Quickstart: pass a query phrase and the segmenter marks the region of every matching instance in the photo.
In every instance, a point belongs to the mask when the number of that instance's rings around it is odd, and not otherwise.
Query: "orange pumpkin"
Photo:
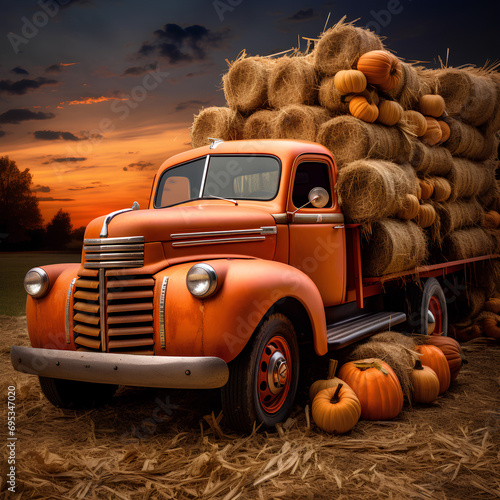
[[[356,394],[361,404],[361,418],[368,420],[387,420],[395,418],[400,412],[403,406],[403,393],[398,378],[388,364],[379,359],[371,358],[369,359],[345,363],[341,368],[339,372],[339,377],[347,383],[353,390]]]
[[[445,121],[439,120],[438,123],[440,126],[442,132],[442,136],[440,142],[440,144],[446,142],[449,138],[451,134],[451,130],[449,126]]]
[[[422,142],[423,142],[431,146],[433,146],[439,143],[442,137],[442,131],[440,125],[436,119],[431,117],[425,116],[427,123],[427,129],[425,133],[421,138]]]
[[[360,119],[366,122],[373,123],[377,119],[379,112],[378,107],[374,104],[370,104],[365,97],[360,96],[356,96],[351,99],[349,106],[349,110],[351,114],[355,117]]]
[[[444,393],[449,388],[451,381],[451,374],[449,365],[444,354],[439,348],[432,345],[419,345],[414,349],[422,355],[420,359],[423,365],[428,366],[434,370],[438,377],[440,382],[440,389],[439,394]]]
[[[318,380],[314,382],[311,386],[309,390],[309,398],[312,402],[319,391],[332,387],[334,388],[343,381],[338,378],[334,376],[338,365],[338,361],[334,359],[330,359],[327,379],[323,380]]]
[[[399,83],[402,77],[402,73],[401,64],[398,58],[393,54],[387,51],[381,50],[375,50],[362,54],[357,63],[357,69],[364,73],[368,82],[379,87],[382,91],[388,91],[394,89]]]
[[[419,199],[415,196],[410,194],[406,194],[404,203],[402,209],[397,212],[397,217],[401,219],[408,220],[415,218],[418,214],[420,206]]]
[[[387,126],[392,126],[399,122],[401,118],[403,110],[401,106],[397,102],[389,100],[381,100],[378,106],[379,113],[377,121]]]
[[[429,180],[432,182],[434,188],[433,199],[437,202],[442,202],[447,200],[451,195],[451,190],[452,192],[451,186],[448,180],[442,177],[433,177]]]
[[[331,387],[321,390],[314,399],[312,405],[312,416],[314,421],[319,428],[326,432],[336,434],[342,434],[347,432],[353,428],[358,421],[361,415],[361,404],[354,391],[344,383],[340,383],[335,387]]]
[[[484,214],[483,219],[483,227],[490,229],[496,229],[500,224],[500,214],[493,210],[491,210]]]
[[[409,111],[404,111],[402,119],[404,120],[409,131],[414,134],[418,137],[422,137],[426,133],[427,129],[427,122],[424,116],[420,113],[416,111],[412,110],[407,110]]]
[[[341,70],[335,74],[334,80],[334,84],[338,91],[344,94],[355,93],[359,93],[363,92],[366,88],[367,84],[367,80],[365,76],[361,71],[355,70]]]
[[[432,402],[439,396],[440,385],[439,378],[432,368],[422,365],[421,360],[416,360],[414,368],[410,374],[410,378],[412,386],[412,401],[415,403],[425,403],[427,404]]]
[[[424,115],[438,118],[442,116],[445,110],[445,102],[442,96],[438,95],[423,95],[420,99],[418,105],[418,111]]]
[[[500,298],[489,298],[485,303],[483,308],[487,311],[494,312],[492,313],[499,314],[500,312]]]
[[[456,379],[462,366],[465,361],[462,350],[459,343],[455,340],[447,336],[439,335],[431,335],[425,340],[426,345],[432,345],[439,348],[445,356],[449,366],[450,370],[451,382]]]
[[[424,201],[432,197],[434,191],[434,187],[433,183],[428,180],[419,180],[419,183],[421,191],[421,199]]]
[[[435,222],[436,216],[436,212],[433,206],[429,203],[425,203],[419,206],[419,211],[417,217],[417,221],[419,225],[423,228],[429,227]]]
[[[478,338],[482,336],[482,330],[480,326],[476,324],[470,326],[458,325],[454,325],[453,329],[454,331],[456,340],[460,342],[466,342],[475,338]]]
[[[500,317],[492,312],[491,315],[484,318],[481,322],[481,326],[485,336],[490,337],[496,339],[500,339]]]

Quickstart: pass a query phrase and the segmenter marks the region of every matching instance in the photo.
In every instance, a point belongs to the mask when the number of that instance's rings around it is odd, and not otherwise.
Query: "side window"
[[[330,200],[326,207],[332,207],[333,202],[329,174],[329,168],[328,164],[320,162],[302,162],[297,168],[295,176],[292,197],[292,202],[297,209],[308,202],[308,195],[311,189],[315,187],[323,187],[328,192]]]

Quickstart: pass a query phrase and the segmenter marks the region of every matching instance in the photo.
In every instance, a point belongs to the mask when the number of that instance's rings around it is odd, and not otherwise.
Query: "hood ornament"
[[[104,238],[108,237],[108,226],[111,220],[116,216],[122,213],[128,212],[131,211],[140,210],[140,206],[138,202],[136,201],[135,200],[131,208],[124,209],[112,212],[106,216],[100,233],[100,238]]]

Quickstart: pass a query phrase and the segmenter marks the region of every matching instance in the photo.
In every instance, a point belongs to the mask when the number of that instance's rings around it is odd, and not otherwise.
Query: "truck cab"
[[[76,407],[103,402],[120,385],[172,388],[221,388],[223,412],[230,427],[249,432],[255,423],[270,427],[287,418],[297,392],[302,354],[309,349],[318,357],[406,320],[403,310],[387,311],[382,300],[385,285],[379,281],[362,282],[359,226],[345,223],[335,190],[337,171],[333,156],[325,147],[312,142],[279,140],[213,141],[211,145],[176,155],[161,165],[154,179],[148,209],[127,208],[93,220],[86,229],[81,263],[34,268],[26,275],[28,329],[32,348],[12,347],[11,356],[15,369],[39,376],[43,393],[57,406]],[[418,322],[425,331],[439,322],[440,333],[446,333],[446,302],[438,282],[431,275],[418,297]],[[433,303],[434,313],[428,314]]]

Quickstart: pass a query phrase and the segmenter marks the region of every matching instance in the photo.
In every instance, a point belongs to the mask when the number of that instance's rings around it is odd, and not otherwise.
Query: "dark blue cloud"
[[[38,112],[34,112],[28,109],[20,108],[18,109],[11,109],[5,112],[0,115],[0,123],[18,124],[22,121],[35,120],[44,120],[53,118],[56,116],[52,113]]]
[[[59,83],[57,80],[48,79],[43,77],[39,77],[35,79],[24,79],[13,82],[10,80],[0,80],[0,92],[16,95],[23,95],[31,90],[35,90],[39,88],[44,85],[51,85]]]

